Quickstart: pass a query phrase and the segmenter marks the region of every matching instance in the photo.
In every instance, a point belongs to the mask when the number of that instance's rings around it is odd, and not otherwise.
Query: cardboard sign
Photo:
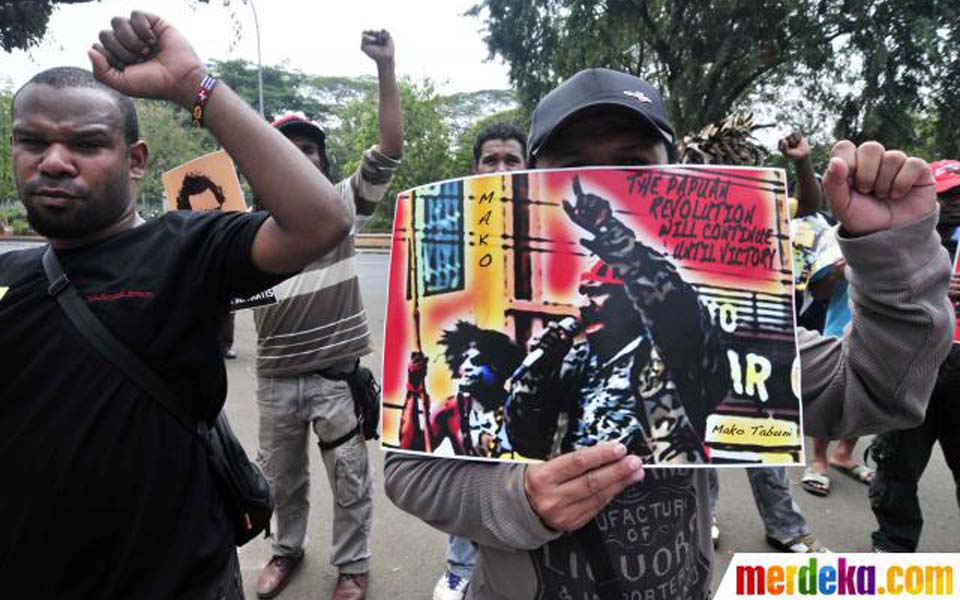
[[[795,287],[798,292],[804,291],[809,282],[812,275],[816,270],[814,266],[818,258],[818,249],[821,243],[821,239],[830,228],[829,224],[821,214],[816,213],[802,217],[790,219],[790,227],[793,255],[793,270]]]
[[[416,188],[399,194],[392,242],[383,367],[383,446],[394,450],[474,459],[512,461],[540,460],[608,440],[622,441],[649,466],[711,466],[727,464],[800,464],[803,458],[799,389],[799,364],[793,313],[792,262],[784,172],[774,169],[669,166],[645,168],[593,168],[515,172],[453,180]]]
[[[223,149],[197,158],[164,173],[162,179],[166,197],[168,210],[221,211],[246,211],[247,207],[232,158]]]
[[[169,210],[216,211],[231,212],[248,211],[232,157],[222,149],[197,158],[164,173],[162,179]],[[248,298],[236,298],[231,300],[230,307],[231,311],[273,304],[277,302],[275,290],[269,289]]]

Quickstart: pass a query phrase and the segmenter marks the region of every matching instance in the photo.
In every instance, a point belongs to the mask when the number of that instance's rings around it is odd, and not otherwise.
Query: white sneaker
[[[713,546],[715,549],[718,548],[720,539],[720,529],[716,517],[717,516],[713,516],[711,526],[711,537]]]
[[[433,593],[433,600],[463,600],[469,583],[469,580],[460,577],[454,574],[449,571],[445,571],[435,586]]]

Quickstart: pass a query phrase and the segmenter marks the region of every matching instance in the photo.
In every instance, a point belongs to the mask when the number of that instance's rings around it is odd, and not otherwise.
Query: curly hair
[[[194,172],[188,172],[184,177],[180,191],[178,193],[176,203],[178,210],[191,210],[190,197],[203,192],[209,190],[213,193],[220,207],[222,207],[226,199],[222,188],[203,174]]]
[[[493,330],[480,328],[470,322],[459,320],[452,329],[443,331],[439,343],[445,347],[445,359],[451,371],[457,373],[463,361],[463,354],[473,345],[480,353],[483,361],[491,366],[501,379],[506,379],[520,364],[524,357],[524,353],[520,347],[505,334]]]

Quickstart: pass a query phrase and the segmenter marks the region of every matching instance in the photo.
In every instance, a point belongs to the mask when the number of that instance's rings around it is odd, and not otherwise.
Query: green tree
[[[941,72],[935,77],[934,106],[929,115],[935,120],[935,128],[933,136],[935,143],[935,158],[949,158],[960,159],[960,8],[954,5],[953,13],[949,16],[944,38],[937,51],[947,54],[950,58],[942,64]]]
[[[153,217],[165,211],[165,197],[161,177],[162,173],[188,161],[219,148],[217,142],[206,130],[193,127],[187,112],[173,105],[161,101],[137,99],[136,104],[140,123],[141,139],[146,141],[150,150],[148,172],[141,185],[139,204],[139,210],[146,217]]]
[[[18,1],[0,1],[0,46],[4,51],[9,52],[15,49],[27,49],[39,43],[45,33],[49,18],[57,4],[71,4],[91,2],[93,0],[20,0]]]
[[[325,112],[324,106],[313,97],[307,87],[312,79],[298,70],[277,66],[262,66],[264,105],[264,111],[267,117],[289,111],[301,111],[314,120],[318,118]],[[258,108],[258,81],[256,64],[242,59],[221,61],[211,61],[210,66],[211,71],[225,82],[255,108]]]
[[[0,0],[0,46],[7,52],[17,49],[25,50],[39,43],[45,35],[50,16],[59,5],[88,3],[94,0]],[[241,31],[235,5],[231,11],[232,28],[239,39]],[[186,0],[188,4],[195,7],[199,4],[209,4],[211,0]],[[220,0],[224,6],[231,7],[231,0]],[[246,5],[249,0],[240,0],[241,4]]]
[[[0,235],[9,232],[16,234],[27,234],[31,233],[23,206],[19,201],[13,175],[11,139],[12,133],[11,104],[13,91],[6,87],[0,85],[0,141],[0,186]]]
[[[16,200],[17,195],[13,179],[13,172],[11,156],[11,112],[12,90],[0,86],[0,141],[0,178],[0,203],[8,203]]]
[[[443,100],[430,81],[416,82],[401,80],[399,84],[404,117],[404,152],[401,167],[386,194],[382,203],[366,229],[374,231],[390,231],[397,193],[419,185],[465,174],[455,171],[451,156],[453,137],[443,111]],[[373,90],[361,98],[347,104],[339,114],[340,127],[330,132],[328,139],[328,153],[335,168],[334,177],[345,177],[356,170],[363,151],[378,141],[377,93]]]
[[[856,139],[872,135],[901,145],[912,135],[910,111],[929,88],[931,74],[942,78],[960,50],[956,33],[956,0],[772,0],[759,5],[741,0],[699,0],[683,2],[660,0],[484,0],[467,12],[486,21],[486,42],[492,56],[500,56],[510,65],[510,77],[524,105],[530,108],[552,87],[582,68],[602,66],[634,73],[651,81],[660,88],[679,135],[696,130],[746,106],[754,93],[801,94],[838,116],[838,131]],[[853,72],[857,75],[848,82],[846,74]]]
[[[935,144],[918,139],[920,122],[926,119],[942,122],[946,120],[955,132],[960,123],[957,112],[949,113],[950,93],[956,91],[960,60],[960,29],[958,3],[924,0],[885,0],[852,5],[853,17],[858,25],[849,38],[849,51],[833,62],[834,68],[856,72],[855,88],[842,96],[838,104],[840,116],[835,128],[836,136],[859,141],[878,139],[891,146],[920,151]]]

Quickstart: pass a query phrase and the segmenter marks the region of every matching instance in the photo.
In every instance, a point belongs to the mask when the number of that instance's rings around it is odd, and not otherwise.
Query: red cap
[[[941,194],[960,185],[960,161],[954,160],[942,160],[929,164],[934,175],[936,184],[936,193]]]
[[[594,282],[598,283],[617,285],[624,285],[624,281],[616,277],[612,268],[601,261],[597,261],[589,271],[580,274],[580,281],[584,283]]]
[[[321,150],[325,149],[325,133],[317,123],[308,119],[302,112],[293,112],[277,118],[272,122],[272,126],[286,135],[299,134],[307,136],[315,140]]]

